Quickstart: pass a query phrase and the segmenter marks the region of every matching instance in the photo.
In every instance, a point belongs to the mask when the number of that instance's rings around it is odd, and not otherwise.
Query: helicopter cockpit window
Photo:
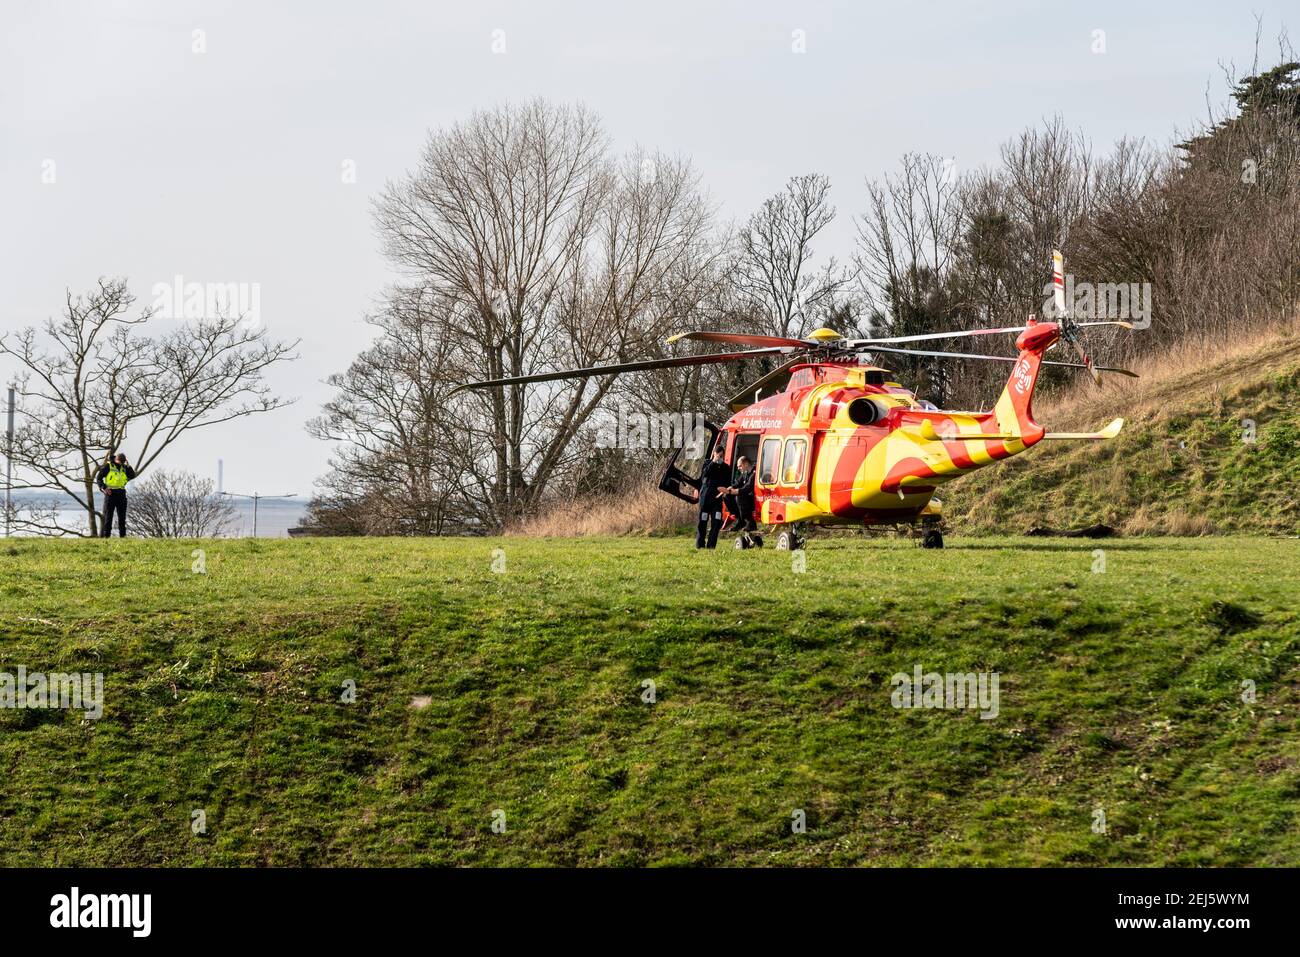
[[[799,438],[786,440],[782,468],[782,482],[787,485],[800,484],[803,479],[807,445],[806,440]]]
[[[781,438],[768,438],[763,441],[761,455],[758,482],[763,485],[775,485],[777,480],[779,462],[781,450]]]

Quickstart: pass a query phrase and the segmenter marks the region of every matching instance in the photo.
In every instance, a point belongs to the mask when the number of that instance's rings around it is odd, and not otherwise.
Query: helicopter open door
[[[720,428],[707,420],[703,423],[707,438],[703,442],[674,449],[667,459],[658,485],[659,489],[687,502],[694,503],[698,500],[698,493],[703,466],[719,440]]]

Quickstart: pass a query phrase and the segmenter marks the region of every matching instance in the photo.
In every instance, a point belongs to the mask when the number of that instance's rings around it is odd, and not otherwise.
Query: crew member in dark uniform
[[[755,472],[751,460],[742,454],[737,461],[737,472],[735,485],[723,490],[726,507],[736,519],[736,527],[742,535],[747,537],[748,533],[756,531],[757,527],[754,517],[755,509]]]
[[[698,506],[699,510],[696,544],[697,549],[706,547],[706,532],[707,531],[707,548],[715,548],[722,523],[722,505],[721,496],[730,479],[731,470],[724,460],[725,448],[720,443],[711,460],[705,465],[700,477]]]
[[[114,456],[111,452],[105,462],[96,473],[94,480],[104,497],[101,535],[104,539],[110,537],[113,514],[117,514],[119,537],[125,537],[127,499],[126,484],[136,477],[136,473],[128,463],[125,455],[119,452]]]

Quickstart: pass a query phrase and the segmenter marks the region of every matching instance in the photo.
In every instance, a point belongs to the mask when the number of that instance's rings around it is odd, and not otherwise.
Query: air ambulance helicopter
[[[942,548],[942,505],[934,496],[940,486],[964,474],[1022,452],[1043,440],[1108,440],[1117,437],[1125,421],[1118,417],[1100,431],[1088,433],[1049,433],[1033,419],[1031,403],[1040,368],[1049,365],[1086,369],[1098,385],[1103,371],[1136,376],[1127,370],[1095,366],[1082,345],[1079,329],[1086,326],[1133,326],[1121,320],[1075,322],[1065,306],[1062,254],[1053,252],[1054,321],[1036,321],[1032,315],[1023,326],[850,340],[825,327],[801,338],[704,331],[683,333],[669,339],[751,346],[744,351],[650,360],[475,382],[462,388],[480,388],[662,368],[731,362],[766,356],[782,356],[784,364],[729,400],[733,414],[721,428],[707,422],[706,455],[721,444],[734,473],[740,455],[758,464],[755,478],[756,520],[773,528],[777,550],[803,547],[802,525],[920,526],[923,547]],[[863,354],[885,353],[1012,363],[1011,375],[991,411],[941,411],[889,378],[888,370],[866,362]],[[945,352],[911,348],[899,344],[1016,333],[1017,356]],[[699,478],[678,467],[679,448],[667,460],[658,488],[690,503],[698,500]],[[1045,359],[1045,354],[1063,340],[1078,354],[1079,362]],[[762,546],[762,537],[740,535],[736,547]]]

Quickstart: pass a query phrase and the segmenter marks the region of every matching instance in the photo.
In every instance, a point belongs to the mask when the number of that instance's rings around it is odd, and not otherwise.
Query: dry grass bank
[[[532,537],[565,537],[607,535],[637,535],[642,536],[675,534],[694,524],[693,507],[658,490],[655,485],[648,482],[621,496],[579,500],[557,500],[532,517],[507,530],[508,535]]]

